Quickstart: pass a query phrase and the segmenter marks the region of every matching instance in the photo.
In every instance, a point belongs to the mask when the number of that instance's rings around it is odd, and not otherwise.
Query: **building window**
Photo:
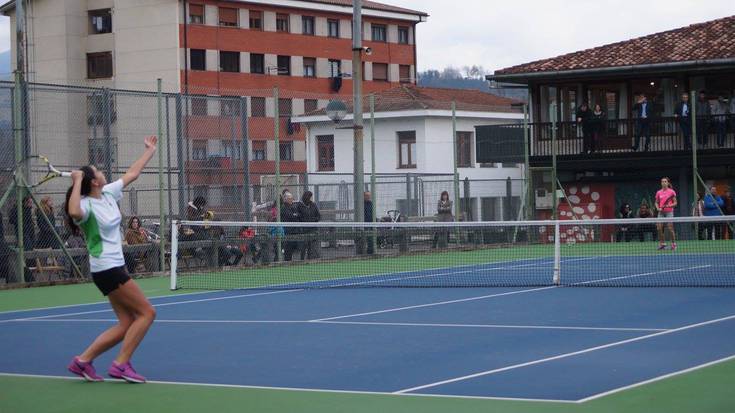
[[[225,72],[240,72],[240,52],[232,52],[220,51],[220,71]]]
[[[406,131],[404,132],[398,132],[399,165],[399,168],[409,169],[417,167],[416,162],[416,135],[415,131]]]
[[[249,13],[249,28],[252,30],[262,30],[262,13],[263,12],[250,10]]]
[[[221,140],[222,153],[224,157],[234,159],[232,160],[237,160],[241,159],[241,146],[239,141],[227,140]]]
[[[266,97],[251,97],[251,117],[266,117]]]
[[[90,20],[90,27],[89,34],[97,34],[112,33],[112,20],[111,9],[101,9],[99,10],[92,10],[88,12]]]
[[[192,97],[191,100],[191,111],[192,115],[201,116],[207,116],[208,112],[208,102],[207,98],[201,97]]]
[[[303,57],[303,67],[304,77],[316,77],[316,59],[314,58],[309,58],[305,57],[304,59]]]
[[[333,78],[340,77],[341,75],[341,61],[339,60],[334,60],[330,59],[328,62],[329,72],[329,77]]]
[[[221,7],[218,9],[219,19],[219,25],[229,27],[238,27],[238,9]]]
[[[328,25],[328,36],[331,37],[335,38],[339,38],[340,34],[340,24],[339,20],[337,20],[329,19],[327,23]]]
[[[408,65],[399,65],[399,81],[402,83],[410,83],[411,81],[411,73],[410,66]]]
[[[291,60],[290,56],[277,56],[277,63],[278,75],[290,76],[291,72],[290,67],[291,69]]]
[[[206,71],[206,51],[202,49],[190,49],[190,69],[195,70]]]
[[[302,19],[302,31],[304,35],[314,35],[315,33],[315,18],[312,16],[303,16]]]
[[[382,63],[372,63],[372,77],[374,81],[388,81],[388,64]]]
[[[457,152],[457,167],[472,167],[472,132],[457,132],[456,138]]]
[[[250,54],[250,73],[260,74],[264,74],[264,54]]]
[[[289,15],[287,14],[277,14],[276,21],[276,28],[278,32],[289,32]]]
[[[403,44],[408,44],[409,42],[409,28],[407,27],[398,27],[398,43]]]
[[[207,160],[207,140],[194,140],[192,144],[192,160]]]
[[[279,117],[288,117],[292,116],[292,99],[286,98],[279,98],[278,103]]]
[[[317,136],[318,167],[318,171],[334,171],[335,166],[334,157],[334,136],[332,135]]]
[[[204,24],[204,5],[200,4],[189,4],[189,24]]]
[[[223,97],[220,101],[220,112],[221,116],[229,116],[236,117],[240,116],[240,106],[241,104],[239,99],[235,97]]]
[[[292,161],[293,159],[293,142],[291,141],[288,141],[284,142],[279,142],[280,159],[286,161]]]
[[[104,52],[100,53],[87,53],[87,79],[96,79],[111,78],[113,75],[113,67],[112,52]]]
[[[266,160],[266,148],[267,146],[265,141],[252,141],[251,146],[252,144],[252,160],[256,161],[260,160],[261,161]]]
[[[242,196],[243,188],[240,186],[226,186],[222,188],[223,204],[229,206],[240,206],[242,202]]]
[[[372,41],[379,42],[386,42],[386,26],[384,25],[380,25],[372,24],[371,27],[372,37]]]
[[[318,100],[316,99],[305,99],[304,104],[304,109],[305,113],[309,113],[318,110]]]

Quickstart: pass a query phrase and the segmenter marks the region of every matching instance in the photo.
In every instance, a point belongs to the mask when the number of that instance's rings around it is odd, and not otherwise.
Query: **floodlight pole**
[[[551,173],[552,187],[552,219],[554,220],[558,219],[557,213],[558,208],[557,185],[557,107],[554,102],[552,105],[552,112],[551,116],[552,122],[551,128],[552,136],[552,169]]]
[[[364,204],[363,200],[364,182],[364,176],[363,131],[362,84],[362,33],[363,35],[361,10],[362,6],[362,0],[353,0],[353,45],[352,49],[353,55],[352,67],[353,89],[353,111],[354,127],[353,131],[354,151],[354,164],[353,168],[354,178],[354,211],[355,213],[354,222],[360,222],[364,220]]]

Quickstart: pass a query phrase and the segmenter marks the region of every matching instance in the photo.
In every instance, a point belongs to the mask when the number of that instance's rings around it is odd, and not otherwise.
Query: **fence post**
[[[276,222],[281,223],[281,196],[280,173],[280,150],[279,129],[280,125],[279,102],[279,90],[277,86],[273,87],[274,109],[274,128],[275,150],[275,184],[276,192],[274,197],[277,211]],[[277,233],[277,253],[276,260],[280,262],[282,259],[282,242],[283,234],[281,234],[282,228],[278,226]]]
[[[168,94],[165,98],[165,129],[167,164],[166,174],[167,178],[167,184],[168,192],[167,190],[168,204],[168,218],[173,220],[173,211],[172,192],[171,161],[170,136],[170,105],[169,98]]]
[[[455,214],[454,221],[458,222],[460,213],[459,190],[458,158],[457,144],[456,139],[456,102],[452,101],[451,105],[452,115],[452,134],[453,156],[453,176],[454,192]]]
[[[22,99],[23,83],[21,70],[16,70],[15,75],[15,81],[13,101],[14,110],[13,111],[14,130],[15,160],[16,165],[23,160],[24,143],[23,141],[26,115],[23,110]],[[22,187],[16,185],[16,233],[17,245],[18,249],[17,254],[16,270],[18,271],[18,279],[21,283],[25,283],[25,266],[24,251],[23,228],[23,197],[25,192]]]
[[[243,185],[244,193],[245,221],[251,221],[251,197],[249,173],[249,158],[250,154],[249,149],[249,136],[247,108],[247,97],[241,96],[239,103],[240,107],[241,129],[241,141],[243,165],[243,172],[244,177]]]
[[[186,190],[187,184],[185,174],[185,165],[184,161],[188,156],[185,152],[183,131],[184,129],[184,122],[186,121],[183,116],[182,97],[181,93],[177,93],[175,103],[176,133],[177,166],[178,172],[178,215],[180,219],[182,212],[186,210],[187,201]]]
[[[406,217],[410,216],[411,215],[410,210],[411,212],[411,174],[406,172],[406,214],[405,212]]]
[[[377,203],[378,199],[376,193],[376,171],[375,148],[375,95],[371,94],[369,99],[370,109],[370,129],[371,151],[371,188],[370,188],[372,195],[372,221],[374,224],[377,220]],[[377,230],[374,226],[372,229],[372,235],[373,251],[377,251]]]
[[[158,189],[159,195],[159,265],[160,271],[165,271],[165,212],[164,189],[164,179],[163,175],[164,161],[164,155],[163,151],[167,149],[168,141],[164,136],[163,111],[162,78],[157,78],[157,87],[157,135],[160,140],[158,147],[158,181],[159,187]]]
[[[112,182],[112,141],[111,130],[112,116],[111,112],[112,108],[111,101],[111,94],[109,88],[103,88],[103,137],[105,144],[105,174],[108,182]]]
[[[506,182],[506,193],[504,209],[503,218],[506,221],[511,221],[512,219],[512,182],[510,177],[507,177]]]

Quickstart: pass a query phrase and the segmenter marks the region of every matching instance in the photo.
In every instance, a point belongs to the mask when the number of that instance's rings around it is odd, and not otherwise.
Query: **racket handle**
[[[60,172],[60,175],[63,177],[71,177],[71,172]]]

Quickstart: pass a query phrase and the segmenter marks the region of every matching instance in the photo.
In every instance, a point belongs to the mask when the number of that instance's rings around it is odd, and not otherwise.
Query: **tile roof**
[[[510,67],[495,71],[495,75],[525,74],[540,72],[600,68],[716,59],[735,58],[735,15],[706,22],[619,42]]]
[[[399,7],[376,2],[370,1],[363,1],[362,7],[369,9],[383,11],[412,14],[423,16],[428,16],[428,14],[424,12]],[[305,0],[314,3],[318,3],[352,7],[353,3],[352,0]]]
[[[502,97],[476,90],[432,88],[419,87],[407,84],[386,90],[375,94],[375,106],[376,112],[386,112],[416,110],[451,110],[452,101],[456,102],[456,109],[460,111],[491,112],[519,112],[520,109],[510,106],[514,103],[522,103],[513,99]],[[363,112],[369,112],[369,101],[366,96],[363,103]],[[325,111],[322,109],[314,112],[305,114],[305,116],[324,115]],[[347,103],[348,113],[352,113],[352,100]]]

